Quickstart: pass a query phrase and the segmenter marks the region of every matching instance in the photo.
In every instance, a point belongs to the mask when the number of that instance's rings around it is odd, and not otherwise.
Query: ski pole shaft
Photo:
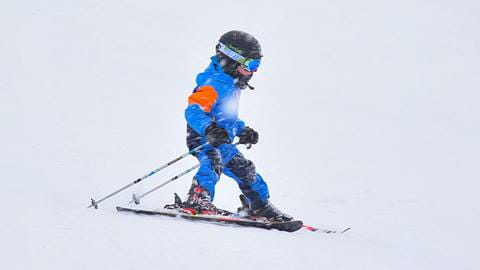
[[[209,144],[207,143],[204,144],[199,146],[185,153],[169,162],[154,170],[143,176],[123,187],[102,198],[98,200],[91,199],[91,203],[87,208],[93,207],[98,210],[98,204],[107,199],[134,185],[137,184],[145,179],[162,170],[180,160],[199,150],[205,146]]]
[[[157,186],[150,190],[138,196],[137,196],[134,194],[133,193],[132,200],[127,204],[131,204],[133,202],[135,202],[135,204],[139,204],[140,203],[140,199],[151,193],[160,188],[174,181],[183,176],[196,169],[201,165],[199,164],[196,165],[186,170],[170,179]]]

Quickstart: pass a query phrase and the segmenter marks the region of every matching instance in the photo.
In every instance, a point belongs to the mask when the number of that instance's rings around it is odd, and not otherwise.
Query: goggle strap
[[[219,51],[223,53],[229,57],[230,58],[241,64],[244,64],[248,59],[244,57],[236,52],[229,48],[225,45],[223,43],[219,43]]]

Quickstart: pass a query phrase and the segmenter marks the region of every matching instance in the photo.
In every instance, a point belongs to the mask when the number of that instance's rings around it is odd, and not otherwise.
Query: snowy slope
[[[479,4],[475,1],[234,1],[95,1],[0,1],[0,150],[1,178],[0,199],[4,207],[0,225],[2,269],[185,269],[196,267],[205,269],[480,269],[475,247],[479,239],[480,213],[478,155],[480,151],[479,102]],[[265,56],[260,70],[251,81],[257,90],[243,92],[240,113],[243,120],[260,132],[260,143],[245,152],[269,183],[274,204],[309,224],[329,228],[354,227],[348,234],[338,236],[301,231],[292,233],[200,224],[155,217],[142,217],[114,212],[114,205],[125,205],[133,192],[145,191],[196,163],[191,157],[101,204],[100,210],[85,209],[91,197],[100,198],[186,151],[183,112],[196,75],[206,67],[219,35],[234,28],[250,32],[260,40]],[[173,200],[173,192],[186,193],[191,174],[143,199],[142,208],[156,209]],[[217,188],[216,205],[230,209],[237,207],[238,191],[232,180],[223,177]]]

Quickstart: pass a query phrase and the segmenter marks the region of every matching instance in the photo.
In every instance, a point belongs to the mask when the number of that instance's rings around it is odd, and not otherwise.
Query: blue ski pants
[[[207,145],[195,154],[200,163],[200,167],[194,178],[199,185],[207,190],[213,201],[215,193],[215,186],[221,177],[222,173],[235,180],[241,191],[248,199],[252,208],[259,208],[267,203],[269,196],[269,190],[267,185],[260,174],[256,172],[255,166],[253,162],[245,158],[235,145],[231,144],[224,144],[217,148]],[[188,126],[187,146],[191,149],[206,142],[206,139],[197,133]]]

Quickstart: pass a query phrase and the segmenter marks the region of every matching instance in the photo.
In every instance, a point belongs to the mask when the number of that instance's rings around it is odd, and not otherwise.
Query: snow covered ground
[[[0,219],[1,269],[246,269],[479,269],[478,250],[480,217],[479,178],[480,127],[479,24],[480,6],[477,1],[352,1],[154,1],[108,0],[104,1],[0,0],[0,163],[2,215]],[[194,223],[169,219],[115,213],[114,206],[126,204],[132,193],[147,190],[196,163],[191,157],[101,204],[99,210],[87,209],[90,197],[100,198],[186,151],[183,111],[196,74],[206,67],[219,35],[234,28],[250,32],[260,40],[265,54],[260,70],[251,81],[257,90],[243,92],[240,116],[260,133],[260,143],[245,152],[269,183],[274,204],[308,224],[332,229],[352,226],[352,230],[342,236],[303,231],[292,233]],[[143,208],[156,209],[173,200],[172,192],[186,193],[192,174],[143,199]],[[238,191],[233,181],[224,176],[218,185],[216,203],[223,208],[236,209]]]

